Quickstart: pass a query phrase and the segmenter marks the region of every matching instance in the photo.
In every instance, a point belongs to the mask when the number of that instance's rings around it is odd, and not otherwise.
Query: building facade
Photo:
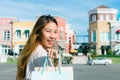
[[[17,54],[19,54],[24,47],[24,46],[26,43],[29,37],[32,30],[37,19],[37,17],[35,21],[25,20],[15,20],[14,18],[8,19],[6,17],[6,22],[2,17],[0,20],[0,38],[1,36],[0,43],[0,54],[8,54],[9,52],[13,52]],[[69,51],[70,50],[66,48],[70,48],[68,46],[67,40],[68,32],[66,32],[66,19],[62,17],[56,16],[54,16],[56,19],[58,23],[58,35],[57,39],[55,43],[56,49],[60,48],[60,49],[64,50],[65,53],[68,53]],[[73,41],[72,36],[71,39],[72,40],[70,43],[74,43],[72,42]],[[3,22],[5,23],[2,23]]]
[[[11,48],[12,44],[12,22],[16,20],[16,18],[0,18],[0,53],[4,54],[5,55],[9,53],[7,52],[11,52],[10,51],[12,47]]]
[[[117,25],[118,21],[117,23],[117,12],[119,11],[116,9],[107,7],[103,5],[102,5],[98,7],[92,10],[91,9],[88,13],[89,15],[89,42],[92,48],[92,50],[97,52],[98,54],[99,55],[104,54],[102,55],[106,55],[107,51],[112,47],[113,52],[115,49],[113,47],[113,42],[114,44],[113,40],[114,41],[112,37],[114,37],[116,34],[114,29],[113,31],[113,24],[115,29],[117,28],[115,26],[116,24],[118,30],[118,28],[120,28],[118,23]],[[114,23],[115,21],[116,23],[115,25]]]
[[[34,21],[30,21],[29,20],[25,21],[15,21],[13,22],[12,35],[13,33],[12,40],[12,46],[13,52],[14,52],[18,54],[19,54],[24,47],[24,46],[26,43],[29,37],[34,25]]]
[[[111,47],[113,51],[117,52],[116,55],[120,55],[120,21],[111,21],[110,23],[110,27],[111,31],[110,29],[111,35],[110,34],[111,39]]]
[[[76,37],[76,33],[71,29],[69,28],[72,26],[68,25],[66,27],[66,37],[67,35],[66,42],[66,48],[69,53],[70,51],[75,49],[74,44],[75,46]]]

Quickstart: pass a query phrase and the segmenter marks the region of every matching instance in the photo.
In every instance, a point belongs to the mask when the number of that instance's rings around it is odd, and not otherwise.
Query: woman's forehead
[[[57,25],[53,22],[51,22],[47,24],[44,28],[51,29],[57,29]]]

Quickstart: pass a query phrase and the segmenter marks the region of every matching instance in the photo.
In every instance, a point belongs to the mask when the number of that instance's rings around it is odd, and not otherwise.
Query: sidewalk
[[[73,56],[72,64],[87,64],[87,60],[88,60],[87,56],[81,55],[79,56]]]
[[[6,63],[7,61],[8,56],[6,55],[1,55],[0,53],[0,63]]]

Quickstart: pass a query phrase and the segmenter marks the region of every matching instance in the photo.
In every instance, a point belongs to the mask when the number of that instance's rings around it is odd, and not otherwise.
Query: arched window
[[[24,32],[25,38],[28,38],[30,34],[30,31],[29,30],[25,30]]]
[[[96,43],[96,30],[93,30],[93,39],[92,37],[94,43],[95,41]]]
[[[16,30],[16,38],[21,38],[21,30]]]

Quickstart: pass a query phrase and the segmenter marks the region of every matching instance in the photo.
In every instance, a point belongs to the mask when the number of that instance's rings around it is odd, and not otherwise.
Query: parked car
[[[112,60],[105,57],[99,57],[93,60],[88,60],[88,64],[93,65],[98,64],[102,64],[107,65],[112,64]]]
[[[73,55],[79,55],[77,53],[79,52],[76,50],[70,50],[70,54]]]

